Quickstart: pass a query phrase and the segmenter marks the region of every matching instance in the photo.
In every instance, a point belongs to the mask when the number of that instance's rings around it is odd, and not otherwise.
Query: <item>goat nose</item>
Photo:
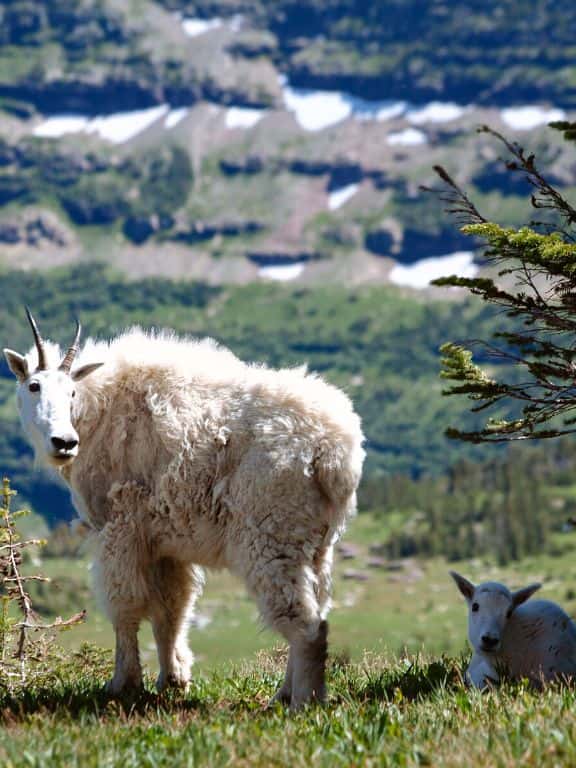
[[[483,646],[487,648],[494,648],[499,642],[498,638],[487,635],[482,635],[481,639]]]
[[[52,437],[51,441],[55,449],[59,451],[71,451],[77,446],[79,442],[77,438],[69,437],[68,438]]]

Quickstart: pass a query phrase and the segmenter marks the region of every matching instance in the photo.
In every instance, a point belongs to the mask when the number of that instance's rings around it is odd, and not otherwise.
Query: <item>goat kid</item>
[[[536,582],[512,593],[503,583],[487,582],[475,585],[456,572],[449,571],[468,606],[468,637],[473,650],[473,655],[466,673],[466,679],[469,684],[481,689],[500,681],[502,674],[516,680],[526,678],[537,687],[550,680],[570,678],[576,674],[576,625],[560,606],[548,600],[528,600],[542,585]]]

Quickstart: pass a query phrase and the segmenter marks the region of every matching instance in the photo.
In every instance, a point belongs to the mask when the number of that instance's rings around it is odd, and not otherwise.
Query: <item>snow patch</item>
[[[225,119],[226,127],[230,129],[237,128],[250,128],[256,125],[266,114],[267,110],[239,107],[231,107],[227,109]]]
[[[359,184],[351,184],[344,187],[339,188],[330,193],[328,197],[328,206],[329,210],[336,210],[342,206],[355,195],[359,188]]]
[[[278,82],[282,89],[285,107],[294,113],[297,120],[301,127],[309,131],[318,131],[352,117],[361,121],[376,121],[383,122],[403,115],[409,105],[403,101],[369,101],[349,95],[343,92],[301,89],[289,87],[286,75],[278,75]]]
[[[406,128],[406,129],[388,134],[386,138],[388,144],[392,146],[413,146],[422,145],[427,143],[427,136],[423,131],[413,128]]]
[[[261,267],[258,271],[258,276],[262,278],[279,281],[287,281],[292,280],[298,277],[303,273],[305,266],[301,261],[297,263],[284,265],[274,265]]]
[[[107,116],[97,117],[90,121],[87,128],[88,132],[96,132],[104,139],[114,143],[122,143],[132,138],[147,128],[169,112],[169,105],[161,105],[148,109],[114,114]]]
[[[440,102],[436,101],[420,106],[414,106],[405,101],[384,100],[376,101],[366,100],[341,91],[329,91],[294,88],[290,86],[287,76],[279,73],[278,82],[283,94],[284,103],[287,109],[295,113],[296,118],[301,127],[310,131],[318,131],[351,117],[363,122],[368,121],[384,122],[404,116],[415,125],[446,122],[457,119],[463,115],[470,107],[464,107],[451,102]]]
[[[309,131],[318,131],[342,121],[350,116],[352,112],[352,104],[342,93],[333,91],[316,91],[292,88],[284,85],[283,90],[284,102],[289,111],[294,112],[297,120],[301,127]]]
[[[224,20],[218,17],[215,17],[211,19],[189,18],[183,18],[181,22],[184,33],[189,37],[196,37],[223,26]]]
[[[407,118],[410,122],[416,125],[422,125],[428,123],[438,123],[449,122],[460,118],[468,109],[455,103],[434,101],[420,107],[413,107],[408,111]]]
[[[170,129],[174,127],[185,118],[188,113],[188,108],[178,108],[180,109],[171,110],[166,117],[164,122],[164,126],[166,129]]]
[[[536,105],[531,106],[527,106],[507,108],[501,111],[501,118],[506,125],[515,130],[530,130],[540,126],[548,124],[549,122],[563,120],[567,117],[563,109],[547,108]]]
[[[474,261],[474,253],[469,251],[461,251],[447,255],[421,260],[411,265],[395,264],[389,275],[390,281],[398,285],[420,289],[427,288],[432,280],[445,276],[453,274],[468,278],[476,276],[478,268]]]
[[[378,122],[384,122],[402,116],[406,111],[409,105],[404,101],[380,101],[372,102],[357,98],[351,98],[353,114],[356,119],[363,122],[374,120]]]
[[[59,138],[64,135],[70,133],[77,133],[85,130],[89,122],[89,118],[77,115],[52,116],[33,129],[33,135],[43,138]]]
[[[161,105],[147,109],[90,118],[77,115],[65,115],[49,117],[42,123],[33,129],[33,134],[40,137],[51,138],[59,138],[64,135],[72,133],[96,133],[102,138],[113,143],[122,143],[132,138],[169,113],[169,105]]]

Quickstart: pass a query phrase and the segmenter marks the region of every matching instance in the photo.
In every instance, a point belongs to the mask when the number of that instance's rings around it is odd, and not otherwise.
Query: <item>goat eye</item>
[[[35,393],[40,391],[40,385],[38,382],[34,381],[29,384],[29,391]]]
[[[76,391],[74,391],[76,390],[72,391],[71,396],[73,399],[76,395]]]
[[[512,608],[508,609],[506,616],[507,619],[511,617],[512,613]]]
[[[477,612],[479,609],[479,604],[475,602],[474,601],[471,608],[472,612]]]

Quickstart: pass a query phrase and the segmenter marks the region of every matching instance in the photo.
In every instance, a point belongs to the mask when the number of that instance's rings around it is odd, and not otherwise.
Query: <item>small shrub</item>
[[[37,575],[24,575],[21,571],[23,557],[30,549],[45,544],[41,539],[22,539],[16,528],[17,519],[28,513],[24,510],[12,511],[11,501],[16,492],[10,488],[9,480],[4,478],[0,495],[1,500],[0,509],[0,684],[11,688],[18,682],[23,683],[30,677],[32,661],[44,660],[50,651],[50,643],[54,630],[75,625],[85,618],[85,610],[66,620],[59,618],[49,624],[42,623],[34,610],[28,588],[30,582],[49,582],[48,578]]]

